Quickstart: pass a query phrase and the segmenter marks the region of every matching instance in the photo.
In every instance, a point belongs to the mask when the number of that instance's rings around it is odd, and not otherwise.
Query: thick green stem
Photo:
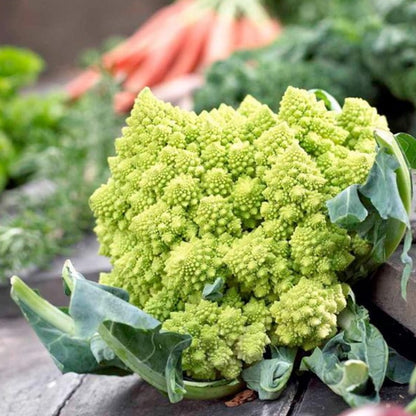
[[[380,129],[376,129],[374,135],[379,146],[385,148],[389,154],[393,155],[399,163],[400,167],[396,170],[398,190],[404,206],[408,214],[410,215],[412,198],[412,184],[408,166],[397,142],[393,135],[389,132]],[[390,219],[387,225],[387,234],[389,237],[385,243],[385,248],[386,258],[390,257],[392,253],[396,250],[402,239],[406,230],[407,226],[398,220]]]
[[[415,414],[416,416],[416,399],[413,400],[413,401],[409,403],[405,409],[408,412],[412,414]]]
[[[74,323],[71,317],[66,314],[51,304],[41,297],[21,280],[21,279],[14,275],[11,279],[11,296],[18,304],[22,303],[32,310],[43,319],[51,324],[51,325],[68,334],[73,335],[75,331]]]
[[[225,397],[230,396],[239,392],[245,387],[245,383],[243,381],[239,380],[226,381],[226,380],[210,382],[197,382],[185,380],[184,385],[186,392],[183,397],[187,399],[200,400],[206,400],[219,399]]]
[[[62,272],[62,276],[63,280],[69,291],[71,293],[73,292],[74,284],[72,277],[71,279],[71,274],[73,274],[77,273],[72,264],[70,260],[66,260],[63,267]]]

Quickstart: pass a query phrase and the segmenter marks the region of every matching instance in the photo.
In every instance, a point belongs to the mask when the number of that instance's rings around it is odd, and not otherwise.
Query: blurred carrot
[[[136,52],[141,50],[147,44],[152,41],[153,37],[160,29],[164,27],[167,18],[173,17],[190,3],[190,0],[181,0],[163,8],[158,11],[142,26],[130,37],[126,41],[119,45],[111,51],[107,52],[103,57],[104,64],[107,68],[111,68],[113,65],[117,65],[122,60],[126,59],[126,57],[134,55]]]
[[[259,39],[257,27],[256,23],[248,17],[241,17],[240,21],[241,28],[239,48],[243,49],[247,49],[252,48],[259,45]]]
[[[206,10],[202,18],[194,23],[192,25],[189,29],[188,33],[183,45],[184,53],[178,54],[175,61],[166,74],[164,78],[164,82],[167,82],[175,78],[191,72],[198,68],[206,44],[206,40],[215,20],[214,13],[210,10]]]
[[[260,41],[266,44],[272,41],[278,36],[281,31],[281,28],[279,23],[275,21],[271,20],[269,20],[258,24],[257,30],[258,32]]]
[[[158,39],[158,42],[155,42],[152,48],[152,53],[148,55],[142,65],[129,75],[124,83],[124,89],[134,92],[137,92],[146,86],[150,86],[162,80],[177,54],[181,52],[183,41],[188,34],[189,24],[183,25],[177,24],[170,27],[165,27],[163,37]]]
[[[113,103],[114,111],[118,114],[122,114],[126,112],[133,106],[136,96],[136,94],[128,91],[121,91],[115,94]]]
[[[207,41],[207,44],[204,52],[204,56],[202,61],[202,65],[208,65],[218,60],[226,58],[232,50],[233,40],[233,20],[229,15],[217,15],[211,32]]]
[[[238,3],[227,0],[179,0],[159,10],[140,28],[131,37],[111,51],[103,55],[102,64],[120,83],[125,92],[118,94],[115,98],[115,107],[117,111],[127,110],[133,103],[135,95],[145,86],[168,85],[173,81],[187,74],[192,73],[218,60],[227,58],[236,49],[259,47],[269,43],[280,31],[280,25],[268,17],[267,13],[258,0]],[[98,69],[90,68],[66,86],[71,98],[77,98],[94,85],[100,78]]]
[[[233,45],[236,50],[240,49],[242,44],[241,37],[242,39],[242,33],[244,29],[243,27],[244,23],[244,19],[240,18],[239,19],[235,21],[234,26],[235,26],[234,33],[235,33],[234,38],[234,45]]]
[[[97,83],[101,77],[100,72],[97,70],[92,68],[87,70],[82,73],[77,77],[67,84],[66,89],[71,99],[76,99],[82,95]]]

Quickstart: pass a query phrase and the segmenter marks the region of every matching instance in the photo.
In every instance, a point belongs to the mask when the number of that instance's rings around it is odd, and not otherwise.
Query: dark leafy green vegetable
[[[257,392],[261,400],[274,400],[278,398],[284,390],[292,373],[297,352],[297,348],[293,348],[270,346],[271,358],[265,359],[245,369],[242,374],[244,380],[249,388]]]
[[[370,101],[374,101],[377,92],[369,75],[362,66],[358,44],[359,38],[352,28],[332,22],[323,22],[313,28],[295,26],[286,28],[280,37],[271,45],[257,50],[237,52],[228,59],[214,64],[205,74],[205,85],[197,91],[194,97],[194,107],[197,112],[218,107],[221,102],[236,107],[248,93],[275,111],[283,94],[289,85],[306,89],[316,89],[329,91],[339,101],[348,96],[360,96]]]
[[[19,122],[22,118],[26,121],[25,125],[21,125],[13,119],[16,114],[14,110],[19,103],[26,100],[18,95],[18,90],[34,81],[43,67],[43,62],[40,57],[28,50],[9,46],[0,47],[0,193],[8,182],[21,147],[15,140],[19,135],[18,131],[21,126],[24,133],[22,139],[26,144],[31,142],[32,138],[36,135],[38,128],[42,128],[42,120],[38,120],[37,123],[32,123],[32,114],[36,114],[40,112],[37,106],[30,106],[19,116]],[[41,105],[41,100],[38,100],[38,105]]]

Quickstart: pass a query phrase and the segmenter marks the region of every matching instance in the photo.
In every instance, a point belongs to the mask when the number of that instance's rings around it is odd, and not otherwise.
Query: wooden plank
[[[372,302],[378,307],[416,335],[416,275],[415,271],[416,263],[416,247],[413,247],[409,253],[414,260],[415,265],[407,289],[407,302],[402,298],[400,286],[401,280],[401,275],[403,267],[400,260],[401,248],[393,254],[389,262],[382,266],[371,281],[370,290]]]
[[[303,395],[299,394],[297,385],[291,383],[279,400],[270,402],[254,401],[235,408],[226,408],[223,400],[209,401],[186,401],[173,405],[160,393],[136,376],[119,377],[67,374],[62,376],[32,330],[22,317],[18,319],[0,320],[0,415],[15,416],[71,416],[75,415],[92,416],[138,416],[142,415],[163,416],[167,414],[173,416],[189,416],[197,414],[201,416],[252,416],[257,415],[334,416],[348,407],[341,398],[333,393],[315,377],[311,378]],[[387,384],[382,391],[382,400],[404,404],[410,401],[406,386]],[[295,407],[296,396],[302,396]]]
[[[62,410],[59,416],[71,416],[75,415],[92,416],[139,416],[143,415],[160,416],[189,416],[193,415],[204,416],[242,416],[275,415],[284,416],[288,415],[296,392],[296,386],[292,383],[279,400],[266,402],[257,400],[232,408],[226,408],[224,400],[206,401],[185,400],[176,404],[171,404],[167,398],[162,395],[155,389],[134,375],[122,378],[118,377],[105,377],[88,375],[80,387],[68,401]]]
[[[335,416],[348,408],[348,405],[344,402],[342,398],[334,393],[319,380],[315,377],[312,377],[307,386],[305,393],[293,412],[293,416],[319,416],[323,415],[328,416]],[[404,405],[410,402],[412,398],[407,391],[407,386],[402,386],[386,383],[381,392],[382,401],[393,402],[402,405]]]
[[[23,318],[18,319],[0,320],[0,415],[15,416],[54,416],[58,415],[63,405],[78,387],[85,376],[74,374],[61,375],[35,334]]]
[[[279,400],[271,402],[254,401],[235,408],[227,408],[222,400],[212,401],[186,401],[173,405],[155,389],[134,375],[125,377],[100,376],[68,374],[62,375],[56,367],[30,327],[22,317],[18,319],[0,320],[0,415],[15,416],[67,416],[71,415],[96,416],[120,416],[141,415],[164,416],[168,414],[174,416],[185,416],[197,414],[203,416],[218,416],[227,415],[231,416],[278,415],[287,416],[296,392],[296,385],[291,384]]]

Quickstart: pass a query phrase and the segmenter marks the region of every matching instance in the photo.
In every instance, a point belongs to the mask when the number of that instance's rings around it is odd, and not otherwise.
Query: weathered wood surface
[[[73,374],[62,376],[51,360],[48,354],[24,319],[0,320],[0,415],[5,416],[44,416],[53,416],[58,415],[63,404],[79,386],[84,376]]]
[[[209,415],[251,416],[258,415],[288,415],[296,392],[296,386],[292,384],[279,401],[267,402],[254,401],[236,408],[227,408],[221,400],[213,401],[187,401],[174,405],[170,404],[167,398],[136,376],[119,377],[67,374],[61,375],[27,323],[23,318],[0,320],[0,416],[72,416],[76,415],[91,416],[119,416],[142,415],[163,416],[167,414],[174,416]]]
[[[400,285],[401,281],[401,275],[403,267],[400,261],[400,250],[395,253],[386,265],[381,266],[371,283],[370,290],[372,302],[382,310],[413,332],[416,336],[416,247],[413,246],[410,253],[414,261],[414,266],[412,274],[410,278],[407,290],[407,302],[402,298]]]
[[[0,319],[0,416],[73,416],[77,415],[90,416],[166,416],[189,416],[193,415],[208,416],[255,416],[259,415],[300,416],[334,416],[347,407],[345,403],[314,377],[307,383],[303,383],[298,389],[293,382],[279,400],[270,402],[254,401],[235,408],[227,408],[222,400],[212,401],[186,401],[173,405],[161,394],[134,375],[125,377],[111,377],[69,374],[61,375],[32,330],[23,318]],[[383,388],[383,399],[407,404],[410,400],[405,387],[393,385]]]
[[[295,386],[291,385],[279,401],[268,402],[254,401],[235,408],[227,408],[222,400],[206,401],[185,400],[176,404],[172,404],[154,388],[134,376],[119,378],[92,376],[87,376],[82,385],[68,401],[59,416],[70,416],[80,414],[87,416],[103,415],[108,416],[150,415],[155,416],[189,416],[193,415],[204,416],[238,416],[273,415],[288,416],[296,390]]]
[[[341,400],[338,396],[333,393],[322,383],[317,378],[312,377],[307,385],[301,400],[295,406],[292,415],[295,416],[333,416],[337,415],[348,408],[345,402]],[[382,401],[393,402],[398,404],[405,405],[411,401],[412,397],[408,395],[406,387],[390,384],[382,389],[381,394]]]

